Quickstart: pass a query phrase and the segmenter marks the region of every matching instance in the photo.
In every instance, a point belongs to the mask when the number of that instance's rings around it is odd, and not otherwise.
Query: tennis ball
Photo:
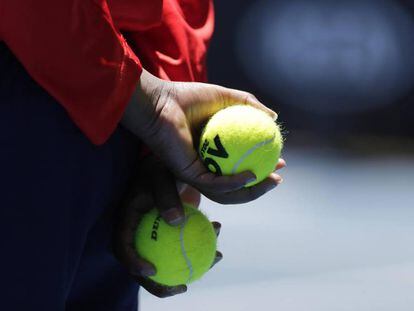
[[[143,217],[139,224],[135,234],[135,248],[140,256],[154,265],[156,269],[156,274],[148,278],[160,284],[171,286],[190,283],[198,279],[208,271],[212,265],[216,255],[216,247],[217,239],[214,228],[206,216],[197,209],[188,205],[184,204],[185,220],[184,224],[174,227],[167,224],[161,217],[158,211],[154,208]]]
[[[256,108],[244,105],[231,106],[219,111],[211,117],[202,132],[199,147],[199,153],[206,167],[211,171],[219,175],[231,175],[245,171],[250,170],[256,175],[257,179],[253,182],[246,185],[248,187],[258,183],[268,177],[271,172],[275,170],[283,145],[283,139],[279,127],[271,117],[264,112]]]

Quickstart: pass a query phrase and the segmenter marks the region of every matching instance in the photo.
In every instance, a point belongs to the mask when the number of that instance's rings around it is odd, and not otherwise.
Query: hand
[[[200,193],[194,189],[185,185],[181,184],[179,192],[174,178],[161,162],[150,156],[143,161],[142,168],[139,172],[140,174],[132,184],[128,193],[119,211],[115,226],[113,243],[115,256],[124,265],[135,280],[149,292],[158,297],[166,297],[185,292],[187,289],[186,285],[172,286],[165,286],[154,282],[147,277],[156,273],[153,265],[138,256],[134,246],[134,234],[141,218],[144,214],[155,206],[157,207],[165,221],[171,225],[176,225],[181,224],[184,220],[184,214],[181,201],[197,207],[200,201]],[[221,226],[219,222],[212,222],[218,236]],[[218,251],[213,266],[222,259],[222,254]]]
[[[251,105],[268,113],[274,119],[278,118],[276,113],[264,106],[251,94],[244,92],[210,84],[191,82],[172,82],[159,79],[144,70],[138,88],[126,110],[122,124],[142,139],[153,152],[157,154],[178,179],[194,187],[206,196],[214,201],[224,204],[242,203],[254,200],[272,189],[282,181],[281,177],[275,173],[270,174],[268,178],[253,187],[245,188],[245,185],[255,180],[256,176],[251,172],[244,172],[231,176],[217,176],[207,170],[198,156],[195,147],[198,143],[198,139],[203,124],[216,112],[222,108],[236,104]],[[278,167],[286,165],[282,159]]]

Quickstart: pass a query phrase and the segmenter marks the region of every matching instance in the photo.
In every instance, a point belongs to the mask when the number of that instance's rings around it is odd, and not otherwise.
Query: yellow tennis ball
[[[199,150],[200,155],[204,163],[209,170],[219,175],[231,175],[249,170],[253,172],[257,177],[256,181],[245,186],[251,186],[265,179],[275,168],[278,162],[283,145],[283,139],[279,127],[271,117],[261,110],[245,105],[231,106],[219,111],[213,115],[206,125],[202,133],[200,141]]]
[[[190,283],[198,279],[208,271],[212,265],[216,255],[216,249],[217,239],[214,228],[206,216],[197,209],[188,205],[184,204],[185,218],[184,224],[174,227],[167,224],[161,217],[159,213],[155,208],[143,216],[139,224],[135,234],[135,248],[140,256],[154,265],[157,273],[149,278],[160,284],[171,286]]]

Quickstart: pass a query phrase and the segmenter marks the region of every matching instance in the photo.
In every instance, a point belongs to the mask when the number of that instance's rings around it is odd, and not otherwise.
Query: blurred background
[[[220,206],[204,199],[200,208],[208,215],[223,224],[219,245],[225,257],[204,279],[190,286],[187,294],[161,301],[141,291],[142,310],[251,310],[255,308],[285,311],[414,311],[414,6],[414,1],[290,0],[216,0],[216,30],[209,54],[209,79],[213,83],[248,91],[279,113],[279,120],[283,125],[286,142],[283,156],[289,165],[282,173],[285,181],[279,188],[255,202],[238,206]]]

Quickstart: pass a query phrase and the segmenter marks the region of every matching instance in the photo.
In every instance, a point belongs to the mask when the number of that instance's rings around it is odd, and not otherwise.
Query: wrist
[[[143,70],[137,85],[128,103],[121,120],[121,124],[137,136],[141,138],[153,122],[157,115],[158,108],[157,105],[160,94],[162,94],[162,90],[165,86],[166,81],[161,80],[147,71]]]
[[[143,99],[149,100],[149,101],[153,102],[157,95],[158,94],[160,93],[163,86],[167,81],[165,81],[153,75],[144,69],[143,68],[136,90],[137,94]]]

